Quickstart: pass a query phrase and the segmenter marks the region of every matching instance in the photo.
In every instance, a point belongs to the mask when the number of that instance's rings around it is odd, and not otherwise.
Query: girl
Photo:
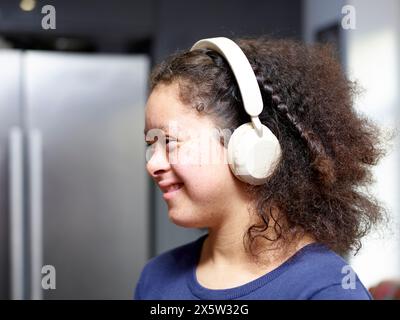
[[[258,118],[280,142],[280,157],[266,181],[261,184],[246,183],[234,175],[226,161],[226,150],[230,136],[220,132],[231,132],[250,119],[244,108],[240,90],[231,68],[226,59],[215,50],[205,48],[175,53],[155,68],[151,75],[151,88],[145,111],[145,136],[148,146],[147,171],[161,189],[168,206],[169,220],[180,226],[190,228],[208,228],[208,233],[192,242],[164,253],[150,260],[143,269],[135,291],[135,299],[371,299],[371,295],[342,257],[360,248],[360,240],[372,226],[383,218],[384,210],[375,200],[358,189],[372,182],[370,168],[383,156],[378,127],[355,112],[352,103],[355,86],[347,80],[329,47],[320,45],[308,46],[289,40],[272,40],[262,37],[235,40],[249,61],[262,96],[263,109]],[[212,149],[213,161],[202,161],[209,158]]]

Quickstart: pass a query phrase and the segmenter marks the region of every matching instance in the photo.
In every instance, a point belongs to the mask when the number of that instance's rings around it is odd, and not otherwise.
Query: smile
[[[179,184],[175,184],[168,188],[167,192],[163,193],[163,198],[166,200],[168,200],[172,198],[178,193],[179,193],[179,190],[182,189],[183,185],[182,183],[177,183]]]

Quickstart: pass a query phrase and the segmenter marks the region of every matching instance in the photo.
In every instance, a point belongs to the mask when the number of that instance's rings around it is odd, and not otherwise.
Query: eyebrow
[[[161,126],[159,127],[148,129],[145,128],[144,131],[144,136],[146,136],[148,131],[154,129],[159,129],[165,132],[167,132],[169,128],[168,126]]]
[[[172,132],[178,133],[178,135],[180,131],[183,130],[183,127],[176,122],[174,123],[177,124],[171,127],[170,124],[166,125],[162,125],[158,127],[158,126],[151,128],[148,129],[145,127],[143,132],[146,137],[147,133],[148,132],[153,129],[157,129],[161,130],[165,133],[168,133],[170,129],[172,129]],[[175,132],[176,131],[173,129],[179,130]]]

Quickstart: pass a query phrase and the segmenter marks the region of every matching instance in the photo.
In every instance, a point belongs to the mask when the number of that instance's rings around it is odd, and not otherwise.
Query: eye
[[[174,148],[176,146],[177,140],[167,136],[165,139],[165,144],[168,145],[168,148]],[[146,141],[146,150],[152,147],[154,147],[154,142]]]
[[[168,145],[168,150],[175,148],[177,143],[177,140],[170,137],[166,137],[166,145]]]
[[[154,144],[150,143],[146,142],[145,147],[146,150],[150,149],[153,145]]]

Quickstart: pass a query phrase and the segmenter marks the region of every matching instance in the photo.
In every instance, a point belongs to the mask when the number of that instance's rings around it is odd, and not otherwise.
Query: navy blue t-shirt
[[[294,299],[372,299],[372,297],[354,272],[342,258],[324,245],[319,243],[307,244],[277,268],[250,282],[236,287],[225,289],[210,289],[203,287],[196,279],[196,269],[200,256],[203,241],[209,235],[205,234],[194,241],[166,252],[149,260],[143,269],[135,290],[134,299],[141,300],[193,300],[197,299],[206,300],[224,300],[237,299],[241,300]]]

